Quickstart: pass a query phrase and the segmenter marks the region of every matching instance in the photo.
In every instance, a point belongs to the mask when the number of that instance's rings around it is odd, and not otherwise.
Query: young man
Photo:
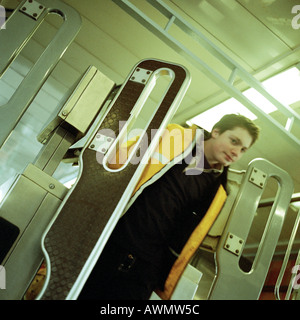
[[[147,186],[130,207],[124,216],[120,219],[81,293],[78,299],[134,299],[148,299],[153,291],[158,288],[162,290],[167,276],[176,258],[170,249],[179,253],[193,231],[205,214],[220,185],[226,187],[227,171],[229,165],[239,160],[242,156],[258,138],[259,129],[252,121],[240,115],[231,114],[225,116],[215,125],[210,133],[206,133],[204,144],[204,168],[201,174],[187,174],[188,164],[183,161],[173,166],[151,185]]]

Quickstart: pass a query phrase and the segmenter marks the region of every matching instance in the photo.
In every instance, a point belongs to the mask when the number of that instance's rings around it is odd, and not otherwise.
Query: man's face
[[[219,132],[219,129],[215,129],[212,131],[213,147],[213,156],[215,161],[225,166],[228,166],[237,161],[238,161],[251,145],[252,141],[252,137],[246,129],[240,127],[236,127],[231,130],[227,130],[222,133]]]

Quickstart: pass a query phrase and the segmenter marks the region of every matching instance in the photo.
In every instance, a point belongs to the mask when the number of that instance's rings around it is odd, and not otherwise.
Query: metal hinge
[[[228,235],[224,245],[224,248],[234,254],[238,256],[240,255],[244,241],[243,239],[231,233],[228,233]]]
[[[136,68],[131,77],[130,76],[130,80],[136,82],[144,84],[146,84],[148,80],[153,72],[149,70],[141,68]]]
[[[33,0],[27,0],[24,4],[20,9],[20,11],[36,20],[38,20],[38,19],[45,9],[45,6],[44,6],[38,2]]]
[[[267,174],[264,172],[256,168],[253,168],[251,174],[248,180],[257,186],[261,188],[263,188],[265,184],[267,178]]]
[[[89,146],[89,149],[94,150],[103,154],[105,154],[114,141],[114,140],[116,140],[111,137],[103,135],[98,133],[94,138]]]

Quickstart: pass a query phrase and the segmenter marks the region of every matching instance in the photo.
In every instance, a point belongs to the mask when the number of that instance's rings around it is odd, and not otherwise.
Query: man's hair
[[[228,114],[224,116],[213,126],[212,130],[216,128],[220,130],[220,134],[227,130],[231,130],[237,127],[240,127],[246,129],[252,137],[252,141],[251,146],[257,140],[259,136],[260,128],[256,125],[255,125],[253,121],[242,115],[238,114]]]

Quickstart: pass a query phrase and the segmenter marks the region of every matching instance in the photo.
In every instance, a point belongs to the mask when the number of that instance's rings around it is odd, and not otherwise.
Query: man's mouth
[[[233,159],[225,153],[225,158],[227,162],[233,162]]]

